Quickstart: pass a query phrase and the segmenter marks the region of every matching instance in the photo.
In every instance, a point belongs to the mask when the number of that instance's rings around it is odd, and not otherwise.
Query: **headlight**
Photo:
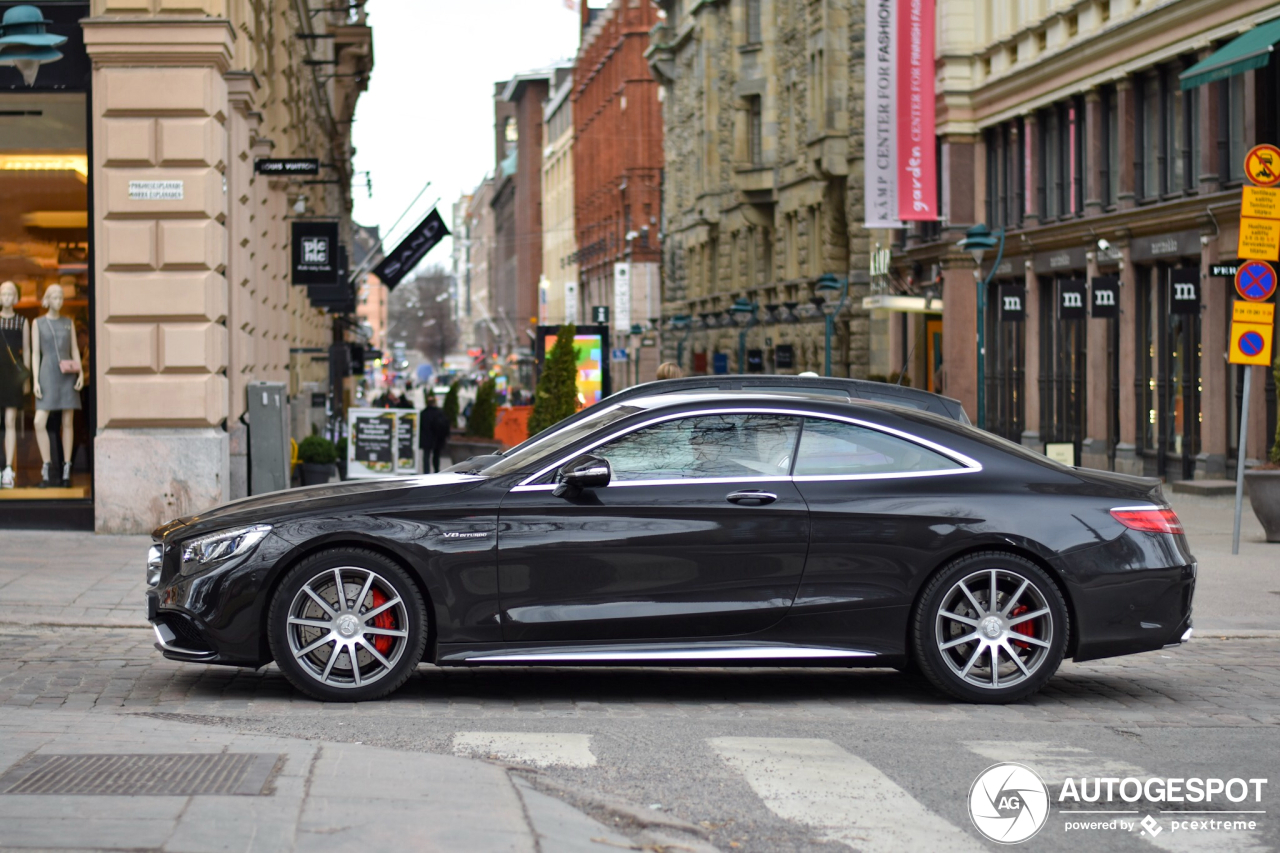
[[[257,545],[273,528],[269,525],[257,525],[248,527],[219,532],[182,543],[182,556],[181,573],[186,575],[218,567],[225,567],[249,555]]]
[[[148,587],[155,587],[159,583],[162,565],[162,547],[158,544],[154,544],[148,549],[146,578]]]

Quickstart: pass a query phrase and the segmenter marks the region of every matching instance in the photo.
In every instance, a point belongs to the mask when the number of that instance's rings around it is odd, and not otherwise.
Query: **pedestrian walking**
[[[450,424],[443,410],[438,407],[436,397],[432,394],[426,397],[425,406],[419,417],[419,445],[423,453],[424,473],[439,473],[441,453],[448,441],[450,433]]]

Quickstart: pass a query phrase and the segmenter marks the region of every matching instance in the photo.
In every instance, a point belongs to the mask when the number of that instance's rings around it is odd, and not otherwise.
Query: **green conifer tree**
[[[497,401],[496,384],[493,379],[488,379],[479,388],[466,425],[466,434],[471,437],[493,439],[496,422],[496,405]]]
[[[448,420],[449,425],[451,430],[456,427],[460,409],[459,400],[460,381],[454,381],[450,386],[442,406],[442,410]]]
[[[559,328],[556,341],[547,359],[536,390],[534,409],[529,418],[528,427],[529,436],[533,436],[577,412],[577,357],[574,342],[577,326],[567,323]]]

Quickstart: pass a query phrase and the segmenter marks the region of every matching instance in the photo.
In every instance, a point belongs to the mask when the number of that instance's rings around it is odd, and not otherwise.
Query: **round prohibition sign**
[[[1270,187],[1280,183],[1280,149],[1273,145],[1261,144],[1251,149],[1246,156],[1244,164],[1245,173],[1255,185],[1263,187]]]
[[[1248,331],[1241,335],[1238,342],[1238,346],[1240,350],[1245,356],[1252,357],[1259,355],[1263,351],[1265,344],[1263,337],[1259,332],[1253,331]]]
[[[1277,275],[1275,270],[1268,262],[1257,260],[1250,260],[1240,265],[1236,275],[1235,283],[1237,291],[1243,299],[1253,302],[1261,302],[1270,298],[1277,288]]]

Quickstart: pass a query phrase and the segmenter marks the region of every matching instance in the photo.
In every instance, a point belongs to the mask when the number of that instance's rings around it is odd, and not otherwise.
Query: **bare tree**
[[[460,340],[460,334],[454,319],[454,309],[451,290],[452,276],[444,267],[431,266],[413,278],[402,283],[390,294],[388,305],[388,342],[404,341],[408,348],[417,350],[436,362],[438,368],[447,355],[454,351]]]

